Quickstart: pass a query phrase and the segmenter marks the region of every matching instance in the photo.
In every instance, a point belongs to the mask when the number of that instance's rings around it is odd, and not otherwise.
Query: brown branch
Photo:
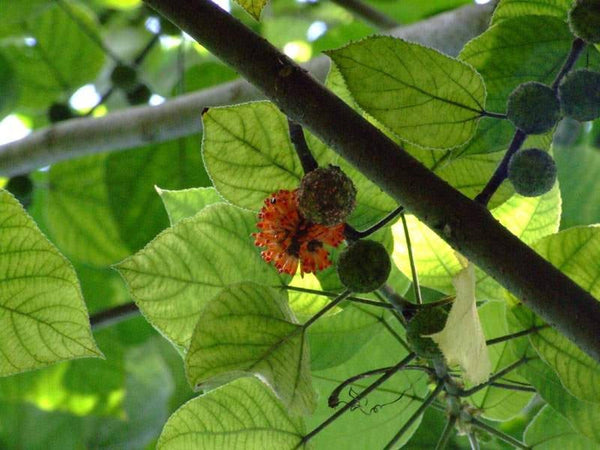
[[[437,177],[396,144],[269,43],[209,0],[145,0],[148,4],[177,25],[256,86],[290,118],[301,124],[361,171],[366,176],[421,220],[454,248],[478,265],[550,324],[556,328],[600,363],[600,337],[597,332],[597,325],[600,321],[600,302],[538,255],[497,222],[486,208],[469,199]]]
[[[366,21],[379,28],[384,30],[396,27],[400,24],[392,18],[378,10],[372,7],[368,4],[359,0],[331,0],[332,2],[345,9],[353,13],[357,17]]]

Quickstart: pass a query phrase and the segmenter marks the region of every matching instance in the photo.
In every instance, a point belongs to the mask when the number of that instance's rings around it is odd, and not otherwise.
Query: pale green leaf
[[[492,211],[493,215],[514,234],[529,244],[547,235],[557,231],[560,218],[560,194],[557,184],[552,190],[540,197],[530,198],[515,195],[506,202]],[[448,294],[453,293],[451,279],[462,268],[452,248],[436,234],[413,216],[406,216],[411,239],[412,248],[421,284]],[[394,250],[392,254],[393,261],[404,274],[409,276],[410,270],[407,247],[401,222],[397,222],[392,228],[392,233],[394,237]],[[498,284],[482,271],[476,270],[478,295],[481,300],[489,299],[502,300],[502,291]]]
[[[265,199],[272,193],[282,189],[296,189],[303,174],[300,162],[289,139],[287,121],[285,117],[273,104],[266,102],[256,102],[229,107],[211,108],[203,116],[204,136],[202,148],[206,167],[216,189],[225,199],[236,205],[256,211],[261,208]]]
[[[533,393],[516,391],[491,386],[480,390],[469,399],[482,413],[485,418],[498,421],[506,421],[518,415],[529,402],[534,394]],[[505,318],[505,302],[488,302],[477,309],[485,335],[488,339],[500,337],[509,334]],[[487,346],[492,366],[492,372],[496,372],[515,362],[519,358],[511,350],[509,343],[508,341]],[[505,382],[527,382],[524,378],[513,372],[498,381]]]
[[[224,287],[245,281],[252,281],[272,286],[279,285],[279,278],[274,268],[263,262],[250,234],[256,231],[256,217],[254,213],[242,210],[231,205],[221,203],[208,206],[191,218],[183,219],[160,234],[142,250],[118,264],[117,268],[126,281],[131,294],[147,319],[167,337],[177,344],[187,347],[201,310]]]
[[[42,234],[14,197],[6,191],[0,190],[0,331],[0,375],[4,376],[47,366],[60,361],[85,357],[103,357],[92,337],[87,310],[83,300],[75,272],[70,264]]]
[[[567,12],[573,3],[573,0],[546,0],[542,1],[520,0],[501,0],[495,10],[492,19],[492,24],[514,17],[530,15],[537,15],[556,16],[566,21]]]
[[[202,310],[185,359],[186,371],[189,382],[198,390],[208,390],[243,376],[254,375],[271,387],[283,404],[294,414],[310,414],[316,406],[316,399],[311,383],[308,346],[304,329],[296,320],[287,303],[287,298],[280,291],[250,283],[242,283],[225,289]]]
[[[592,226],[572,228],[547,237],[536,243],[534,247],[538,253],[549,261],[556,267],[597,298],[600,297],[600,227]],[[552,328],[541,330],[529,338],[540,355],[557,373],[565,387],[576,397],[589,401],[600,402],[600,364],[581,350],[574,344]]]
[[[535,450],[588,450],[594,447],[595,444],[574,430],[567,421],[555,412],[551,407],[546,405],[542,409],[528,426],[524,435],[524,441]]]
[[[261,12],[265,6],[268,0],[235,0],[238,4],[244,8],[254,19],[259,20]]]
[[[249,449],[282,450],[304,449],[307,445],[300,445],[304,432],[304,424],[300,418],[290,416],[287,410],[264,384],[253,378],[243,378],[194,399],[185,404],[172,415],[167,422],[158,441],[157,450],[187,450],[191,449],[216,450]]]
[[[387,127],[401,138],[421,146],[441,149],[452,148],[465,143],[473,136],[485,105],[485,87],[482,79],[472,67],[437,51],[420,45],[389,37],[376,36],[351,44],[338,50],[327,52],[340,70],[353,97],[360,107]]]
[[[405,370],[399,372],[368,396],[368,400],[362,401],[359,411],[349,411],[320,433],[312,441],[317,449],[379,449],[384,447],[421,404],[421,400],[428,394],[427,375],[419,371]],[[327,405],[327,400],[333,390],[350,377],[367,371],[395,365],[407,354],[406,350],[391,334],[388,329],[383,329],[351,358],[343,364],[324,370],[313,371],[313,383],[320,399],[316,413],[305,420],[311,430],[332,415],[335,411]],[[347,402],[378,378],[381,374],[358,381],[342,391],[339,398],[340,402]],[[395,448],[405,444],[419,426],[420,417],[402,437]],[[399,327],[392,326],[399,335],[405,333]],[[390,318],[390,324],[397,325],[397,320]],[[339,409],[345,403],[340,403]]]
[[[477,311],[475,292],[475,266],[471,263],[453,277],[452,281],[456,291],[456,295],[444,327],[441,331],[430,336],[433,341],[437,343],[448,365],[459,365],[463,371],[463,377],[469,384],[476,385],[488,380],[491,370],[491,363],[487,349],[485,339]]]
[[[210,187],[193,188],[181,190],[168,190],[155,187],[158,193],[168,214],[171,225],[185,218],[191,217],[208,205],[221,202],[223,201],[222,197],[218,194],[214,188]]]

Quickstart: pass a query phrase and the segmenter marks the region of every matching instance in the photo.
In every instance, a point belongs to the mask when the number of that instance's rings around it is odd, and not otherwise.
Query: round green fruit
[[[138,84],[137,75],[137,71],[133,68],[127,65],[119,64],[113,70],[110,77],[112,83],[117,87],[127,92],[129,92],[136,88]]]
[[[362,293],[372,292],[382,286],[386,281],[390,273],[391,268],[391,264],[389,256],[383,245],[377,242],[370,240],[359,240],[348,247],[340,254],[337,266],[338,275],[342,283],[345,287],[353,292]]]
[[[549,86],[536,82],[527,82],[518,86],[509,96],[507,106],[507,118],[519,129],[528,134],[540,134],[550,130],[558,121],[560,117],[560,103],[555,93]]]
[[[533,197],[542,195],[549,191],[553,186],[556,180],[556,166],[554,160],[548,153],[540,149],[535,148],[519,150],[510,160],[508,166],[508,177],[512,184],[516,192],[524,196]]]
[[[600,44],[600,0],[577,0],[569,12],[568,18],[570,27],[574,35],[589,43]]]
[[[56,123],[73,118],[75,115],[72,110],[67,104],[63,103],[57,103],[52,104],[47,111],[47,115],[48,119],[51,123]]]
[[[298,202],[300,211],[304,217],[314,223],[332,226],[344,222],[353,210],[356,202],[356,190],[351,179],[337,166],[330,165],[324,168],[318,168],[306,174],[302,179],[298,193]]]
[[[419,356],[426,358],[433,358],[442,354],[438,346],[431,338],[426,336],[440,332],[444,328],[448,315],[445,309],[438,307],[429,308],[425,307],[417,312],[413,318],[408,323],[406,329],[406,335],[407,341],[412,350]]]
[[[579,69],[569,73],[565,78],[559,87],[558,93],[561,105],[564,115],[582,122],[593,120],[600,117],[600,72],[597,72],[585,69]]]
[[[128,101],[130,105],[138,105],[147,104],[149,100],[152,95],[152,92],[147,85],[140,83],[135,86],[131,91],[127,92],[126,96]]]

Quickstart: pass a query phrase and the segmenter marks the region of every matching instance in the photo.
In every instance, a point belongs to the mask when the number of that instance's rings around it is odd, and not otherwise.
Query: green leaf
[[[249,14],[257,20],[259,20],[261,12],[268,0],[235,0],[238,4],[244,8]]]
[[[160,234],[142,250],[115,266],[124,278],[131,294],[145,317],[164,335],[178,345],[188,346],[201,309],[225,287],[245,281],[251,281],[272,286],[279,285],[279,278],[275,270],[261,259],[250,235],[256,230],[254,213],[242,210],[227,204],[215,204],[205,208],[193,217],[182,220]]]
[[[80,2],[66,1],[62,3],[64,8],[55,3],[47,4],[45,8],[40,9],[41,13],[30,16],[20,27],[24,35],[35,38],[35,45],[29,46],[22,40],[11,40],[3,47],[3,51],[15,70],[21,94],[20,103],[21,107],[45,107],[59,98],[63,92],[72,90],[88,82],[94,81],[104,64],[105,56],[103,51],[90,36],[100,39],[98,26],[92,12]],[[75,20],[81,22],[85,28],[84,31]]]
[[[513,391],[491,386],[483,389],[469,398],[477,408],[481,410],[484,417],[491,420],[500,421],[506,421],[518,415],[529,402],[534,394],[526,392]],[[485,334],[488,339],[500,337],[509,334],[508,328],[505,319],[505,302],[488,302],[477,309]],[[510,345],[508,341],[487,346],[492,364],[492,372],[496,372],[515,362],[519,357],[512,352]],[[500,381],[513,381],[525,383],[526,379],[513,372]]]
[[[465,143],[473,136],[485,105],[485,86],[479,74],[470,66],[426,47],[394,38],[377,36],[353,43],[338,50],[327,52],[343,75],[349,89],[359,106],[403,139],[421,146],[441,149],[452,148]]]
[[[506,112],[506,104],[509,94],[521,83],[534,80],[550,84],[569,51],[573,38],[566,23],[558,18],[545,16],[523,16],[505,20],[492,26],[482,34],[465,45],[459,56],[461,60],[475,68],[485,80],[487,91],[486,107],[490,111],[501,113]],[[507,149],[515,128],[507,121],[485,118],[472,141],[462,148],[456,150],[455,154],[469,154],[493,152]]]
[[[208,187],[192,188],[181,190],[168,190],[155,187],[158,193],[168,214],[171,225],[185,218],[191,217],[204,208],[212,204],[222,202],[223,200],[213,187]]]
[[[254,375],[270,386],[287,409],[296,414],[309,415],[316,407],[316,400],[310,377],[308,345],[304,329],[296,320],[287,303],[287,297],[277,290],[250,283],[242,283],[225,289],[202,310],[185,359],[187,377],[191,385],[198,390],[208,390],[243,376]]]
[[[600,227],[576,227],[547,237],[536,243],[534,247],[537,252],[574,281],[597,298],[600,297]],[[600,402],[600,364],[582,351],[573,343],[552,328],[548,328],[539,331],[529,338],[540,355],[557,373],[563,384],[572,394],[581,399],[588,401]]]
[[[326,428],[313,439],[315,447],[319,449],[378,449],[384,447],[419,406],[428,392],[426,375],[420,371],[404,370],[399,372],[368,396],[368,401],[361,401],[360,411],[350,411],[339,418],[333,425]],[[350,359],[345,364],[324,370],[313,371],[313,383],[319,395],[320,400],[315,414],[306,419],[309,429],[313,429],[336,412],[327,405],[327,399],[335,388],[352,376],[372,370],[395,365],[407,354],[405,349],[392,335],[389,330],[384,329],[365,345]],[[342,391],[339,398],[343,402],[349,402],[356,395],[382,375],[375,375],[358,381],[351,386]],[[420,420],[419,418],[404,435],[394,448],[398,448],[406,443],[418,427]],[[404,332],[394,325],[393,329],[402,336]]]
[[[515,195],[506,202],[492,211],[493,215],[514,234],[529,244],[557,230],[560,218],[560,190],[556,184],[552,190],[540,197],[530,198]],[[431,230],[413,216],[407,216],[412,247],[421,284],[448,294],[453,292],[451,278],[462,268],[453,249]],[[394,239],[394,250],[391,256],[399,269],[409,277],[410,271],[408,252],[401,222],[397,222],[392,228]],[[478,299],[488,299],[503,300],[503,290],[488,275],[477,269]]]
[[[100,154],[53,165],[50,170],[48,183],[50,187],[47,202],[46,219],[51,237],[58,247],[72,259],[95,266],[106,266],[124,258],[129,254],[129,250],[121,238],[117,223],[110,208],[105,168],[107,154]]]
[[[194,399],[185,404],[170,417],[163,430],[157,445],[157,450],[186,450],[193,448],[207,450],[250,449],[281,450],[304,449],[307,445],[299,445],[305,432],[302,419],[290,416],[287,411],[271,391],[263,383],[253,378],[243,378]]]
[[[289,139],[287,121],[285,117],[273,104],[266,102],[255,102],[230,107],[212,108],[203,115],[204,137],[202,148],[206,167],[217,190],[225,199],[238,206],[253,210],[259,210],[262,206],[265,198],[280,189],[296,189],[303,174],[300,162]]]
[[[199,150],[200,144],[199,135],[157,145],[146,146],[129,151],[112,153],[107,157],[105,165],[105,179],[111,211],[116,220],[121,239],[131,251],[137,251],[153,238],[156,234],[168,226],[168,221],[162,205],[155,192],[154,186],[159,185],[171,189],[179,189],[192,186],[209,186],[210,181],[204,169]]]
[[[492,25],[504,20],[514,17],[530,15],[536,15],[555,16],[565,20],[567,13],[573,2],[572,0],[546,0],[542,1],[518,0],[501,0],[495,10],[492,19]]]
[[[0,96],[0,119],[10,112],[17,102],[19,95],[18,81],[15,72],[5,57],[0,52],[0,92],[2,92],[2,96]]]
[[[0,341],[0,375],[4,376],[44,367],[59,361],[85,357],[103,357],[92,337],[87,311],[83,300],[75,272],[70,264],[42,234],[14,197],[6,191],[0,190],[0,306],[0,327],[2,334]]]
[[[571,427],[569,423],[554,411],[551,407],[546,405],[542,409],[535,417],[527,428],[524,436],[524,440],[526,444],[530,445],[532,449],[539,450],[562,450],[567,448],[571,450],[588,450],[594,446],[594,443],[582,436]]]

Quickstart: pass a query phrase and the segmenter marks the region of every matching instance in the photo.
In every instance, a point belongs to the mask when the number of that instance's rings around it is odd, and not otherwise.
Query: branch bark
[[[245,80],[239,80],[178,97],[157,106],[136,107],[112,113],[104,117],[72,119],[35,132],[23,139],[0,146],[0,176],[14,176],[62,161],[106,151],[119,151],[147,144],[164,142],[200,132],[202,128],[200,113],[205,107],[233,104],[263,98],[260,92]],[[492,9],[490,5],[481,6],[470,5],[450,12],[444,13],[422,22],[392,30],[390,34],[427,45],[451,55],[456,55],[465,43],[486,29]],[[303,66],[319,80],[324,80],[329,67],[329,60],[325,57],[318,57]]]
[[[319,83],[304,70],[264,40],[209,0],[144,0],[152,7],[175,23],[218,57],[233,67],[260,90],[293,120],[303,125],[424,222],[454,248],[483,269],[543,318],[600,363],[600,336],[596,330],[600,319],[600,302],[555,268],[498,223],[487,209],[469,199],[440,179]]]

